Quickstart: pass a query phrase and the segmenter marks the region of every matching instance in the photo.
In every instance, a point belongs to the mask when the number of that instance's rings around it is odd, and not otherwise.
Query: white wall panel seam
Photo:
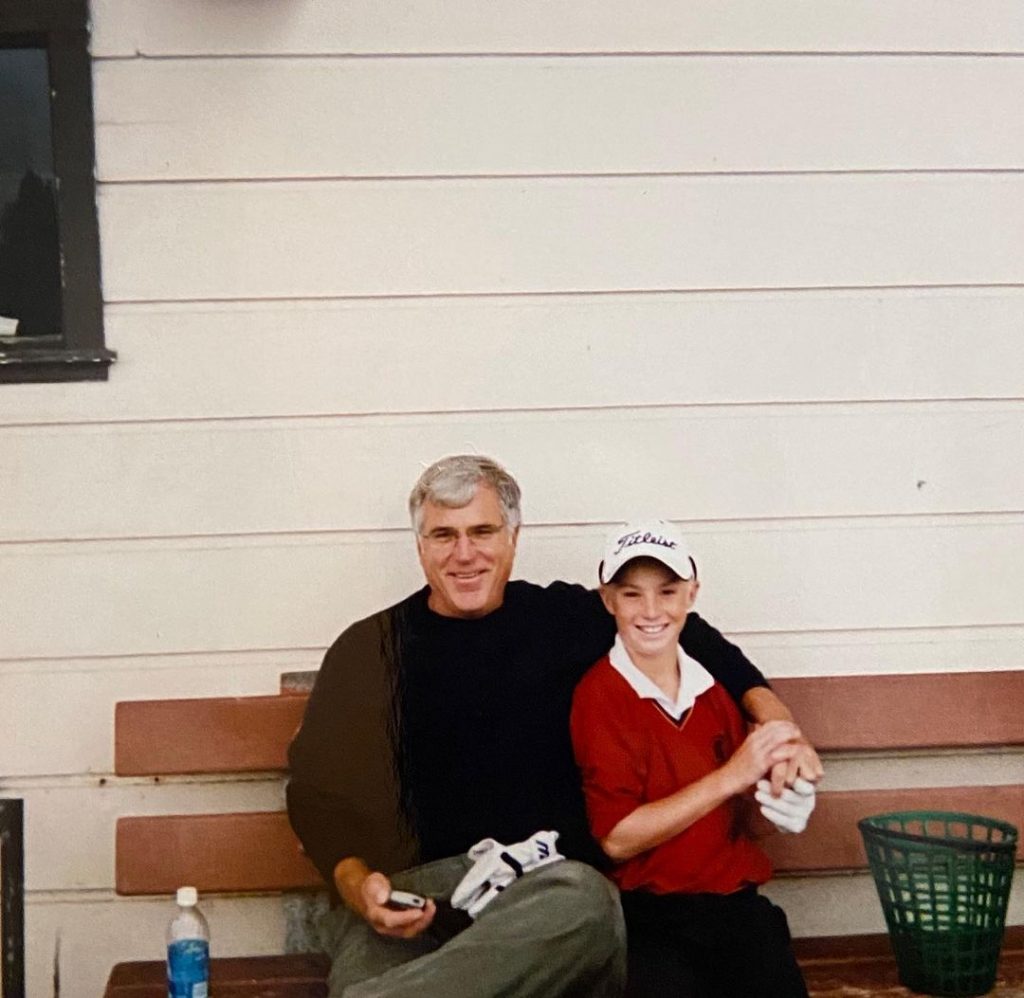
[[[602,50],[576,51],[567,50],[465,51],[440,49],[428,51],[363,51],[329,50],[254,52],[182,52],[118,54],[93,53],[93,64],[151,64],[212,62],[319,61],[355,62],[366,61],[424,61],[447,60],[471,61],[598,60],[691,59],[712,60],[725,58],[759,60],[788,59],[840,60],[893,59],[1014,60],[1024,58],[1024,51],[1006,50],[938,49],[778,49],[770,50],[721,48],[705,50],[681,48],[667,49],[607,49]]]
[[[349,423],[370,427],[408,420],[418,421],[427,417],[437,423],[476,417],[535,417],[541,420],[556,414],[569,418],[585,418],[589,415],[690,416],[725,414],[779,415],[814,410],[823,417],[868,412],[946,413],[951,415],[982,410],[990,405],[996,411],[1014,412],[1024,398],[1023,394],[1007,394],[921,397],[890,397],[771,399],[689,401],[685,399],[661,402],[614,401],[599,403],[468,406],[420,409],[396,407],[380,410],[217,415],[195,415],[31,420],[11,420],[0,414],[0,444],[5,431],[14,434],[75,429],[84,431],[100,427],[115,429],[180,427],[189,430],[206,425],[213,427],[282,427],[305,424],[312,428]]]
[[[283,174],[279,176],[192,176],[186,177],[105,179],[97,185],[102,188],[136,187],[170,188],[189,185],[230,186],[240,184],[255,186],[301,183],[314,184],[344,183],[348,184],[375,183],[438,182],[533,180],[672,179],[810,177],[935,176],[1018,175],[1024,173],[1024,166],[986,167],[875,168],[720,170],[539,171],[533,172],[361,174],[330,173],[313,175],[303,174]]]
[[[48,556],[105,546],[122,550],[130,550],[139,546],[152,549],[245,547],[251,541],[260,545],[315,546],[322,541],[369,543],[376,541],[395,542],[407,537],[412,545],[412,536],[407,526],[354,525],[341,527],[317,527],[257,530],[228,530],[204,533],[200,532],[12,538],[0,539],[0,552],[15,556],[35,554]],[[861,526],[905,529],[1015,524],[1023,522],[1024,509],[1003,508],[991,510],[957,510],[946,512],[884,512],[701,517],[668,516],[690,532],[708,533],[717,530],[754,534],[788,529],[807,530],[854,529]],[[605,531],[621,522],[621,518],[577,520],[541,520],[525,516],[522,529],[531,537],[576,534],[582,540],[596,531]]]
[[[245,295],[178,298],[149,297],[106,299],[105,307],[126,307],[227,306],[250,303],[264,303],[270,305],[313,303],[332,304],[447,302],[458,304],[475,301],[555,298],[562,299],[599,299],[603,297],[632,297],[744,295],[785,294],[923,292],[980,292],[1024,290],[1024,281],[979,281],[969,282],[879,283],[760,285],[737,286],[733,285],[635,287],[577,290],[566,288],[543,290],[461,291],[366,293],[283,294],[254,297]]]
[[[764,631],[729,627],[729,632],[772,677],[790,676],[888,674],[904,672],[941,674],[980,671],[1018,671],[1021,667],[1019,651],[1024,637],[1024,623],[997,625],[984,624],[943,627],[923,627]],[[241,662],[252,660],[255,669],[262,657],[285,656],[293,649],[271,650],[241,646],[227,653],[198,650],[142,654],[0,658],[0,688],[23,704],[30,702],[39,684],[51,680],[64,684],[83,675],[103,691],[97,697],[109,711],[117,699],[156,699],[173,697],[274,695],[281,675],[288,672],[314,672],[319,668],[327,641],[304,649],[302,661],[262,667],[259,674],[266,681],[251,683],[244,666],[236,666],[224,677],[204,663],[228,655]],[[110,768],[108,732],[95,740],[97,771]],[[77,748],[70,748],[69,760],[82,761]],[[131,681],[120,679],[128,667],[122,663],[131,663]],[[983,657],[972,658],[969,649],[984,650]],[[336,630],[345,624],[340,618]],[[830,671],[822,672],[824,662]]]

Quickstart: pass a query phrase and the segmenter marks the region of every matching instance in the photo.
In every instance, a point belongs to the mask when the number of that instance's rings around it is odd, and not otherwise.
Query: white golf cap
[[[599,567],[599,578],[602,584],[607,584],[626,563],[640,557],[652,558],[663,564],[682,579],[689,580],[695,576],[695,566],[687,543],[675,526],[664,520],[650,519],[634,521],[616,528],[607,538],[604,557]]]

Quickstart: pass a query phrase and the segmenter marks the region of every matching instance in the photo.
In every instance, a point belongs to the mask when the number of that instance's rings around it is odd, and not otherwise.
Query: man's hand
[[[796,750],[796,740],[799,736],[799,729],[791,721],[771,720],[762,725],[756,726],[724,766],[723,771],[728,773],[734,794],[743,793],[765,775],[773,766],[786,763]]]
[[[421,934],[432,922],[436,909],[434,901],[428,898],[425,909],[394,910],[386,906],[391,890],[391,883],[383,873],[375,872],[370,874],[363,880],[360,890],[360,905],[359,912],[378,934],[396,938],[412,938]]]
[[[782,793],[784,788],[794,786],[799,777],[812,784],[817,783],[822,777],[824,772],[822,764],[814,748],[801,734],[796,741],[796,751],[792,757],[773,766],[770,775],[771,794],[778,798]]]
[[[382,873],[372,871],[358,858],[345,858],[335,866],[334,876],[336,887],[346,905],[362,917],[378,934],[394,938],[414,938],[426,930],[433,920],[436,910],[435,902],[430,898],[422,910],[413,909],[396,911],[386,906],[392,887],[389,878]]]
[[[798,732],[795,740],[796,750],[788,759],[772,764],[770,778],[772,796],[780,796],[784,787],[793,785],[797,777],[801,777],[811,783],[817,783],[822,777],[824,772],[820,759],[809,741]],[[744,694],[742,704],[745,711],[755,722],[763,724],[772,720],[794,721],[790,711],[774,692],[766,687],[753,687]]]

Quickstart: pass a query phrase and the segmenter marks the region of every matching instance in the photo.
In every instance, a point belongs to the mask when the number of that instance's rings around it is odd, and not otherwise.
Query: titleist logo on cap
[[[618,539],[617,546],[612,553],[613,557],[625,549],[640,544],[650,544],[671,549],[677,548],[677,542],[664,536],[644,531],[635,531],[624,535]]]

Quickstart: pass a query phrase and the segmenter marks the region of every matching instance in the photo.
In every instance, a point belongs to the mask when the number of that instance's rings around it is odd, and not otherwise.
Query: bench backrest
[[[819,751],[889,753],[918,749],[994,747],[1024,744],[1024,671],[789,678],[772,681]],[[320,878],[301,851],[283,812],[123,817],[117,821],[116,888],[120,894],[168,893],[185,881],[209,892],[289,890],[320,887]],[[284,676],[281,695],[269,696],[120,702],[115,715],[115,773],[121,776],[283,772],[287,745],[300,722],[305,705],[304,677]],[[772,836],[765,844],[780,874],[864,869],[866,862],[855,821],[862,816],[907,808],[977,812],[1024,825],[1024,784],[990,787],[950,787],[822,792],[813,822],[801,836]]]

